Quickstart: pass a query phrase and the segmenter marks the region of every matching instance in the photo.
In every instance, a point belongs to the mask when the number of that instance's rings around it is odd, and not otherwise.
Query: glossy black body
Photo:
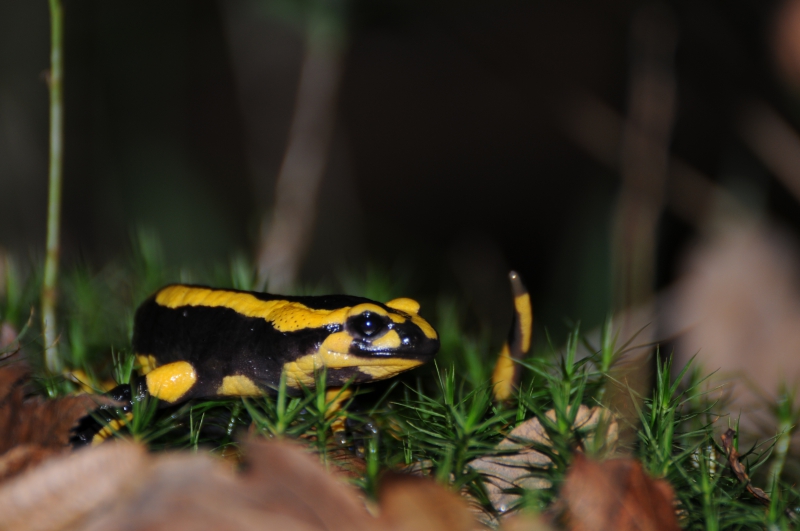
[[[145,301],[138,309],[135,316],[133,346],[137,354],[154,356],[159,366],[178,361],[186,361],[192,364],[197,374],[197,382],[183,399],[215,396],[224,376],[243,375],[250,379],[260,388],[268,392],[277,388],[284,364],[315,352],[328,335],[344,330],[345,325],[332,325],[289,332],[278,331],[265,319],[244,316],[232,309],[223,307],[185,306],[171,308],[159,305],[156,301],[156,294]],[[391,352],[370,352],[368,343],[354,338],[350,353],[360,356],[396,357],[428,362],[438,350],[439,342],[424,337],[420,330],[409,322],[392,325],[408,339],[406,346]],[[287,300],[300,303],[309,308],[330,310],[370,303],[389,311],[394,311],[382,304],[365,298],[342,295],[287,297],[254,292],[239,292],[257,297],[262,300]],[[327,384],[335,386],[351,380],[355,383],[369,382],[373,379],[353,367],[338,368],[329,366],[327,370]]]

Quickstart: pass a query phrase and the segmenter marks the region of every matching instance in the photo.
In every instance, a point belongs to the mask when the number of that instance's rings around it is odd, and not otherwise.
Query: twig
[[[58,263],[60,251],[60,221],[63,155],[63,104],[62,91],[63,69],[63,5],[61,0],[49,0],[51,19],[51,66],[47,78],[50,96],[49,168],[48,214],[47,223],[46,254],[41,300],[42,308],[42,323],[45,351],[45,366],[51,374],[60,373],[61,361],[58,355],[57,343],[58,339],[56,318]]]
[[[754,101],[745,107],[740,114],[738,122],[738,132],[748,146],[755,154],[793,196],[800,202],[800,136],[794,128],[770,106],[760,101]]]
[[[677,37],[677,29],[670,13],[661,5],[647,5],[638,12],[632,23],[632,43],[633,55],[629,88],[628,116],[622,130],[621,159],[622,185],[615,214],[614,239],[615,302],[618,309],[631,307],[648,301],[653,295],[654,285],[657,223],[662,210],[669,155],[669,141],[675,116],[676,92],[673,63]]]
[[[258,284],[262,286],[268,283],[268,290],[275,292],[285,291],[293,285],[312,234],[316,215],[316,206],[319,189],[327,162],[329,147],[335,119],[336,99],[342,69],[343,23],[336,15],[329,13],[330,20],[324,20],[325,14],[312,15],[307,32],[306,49],[288,143],[276,184],[275,201],[270,224],[262,224],[262,234],[257,257],[258,273]]]
[[[593,94],[578,91],[574,91],[566,97],[562,112],[560,125],[562,129],[574,142],[602,164],[614,171],[620,171],[619,155],[623,125],[623,117],[614,109]],[[714,202],[735,205],[741,209],[736,198],[706,175],[680,157],[671,154],[668,161],[668,175],[666,185],[666,205],[672,213],[685,222],[699,228],[705,224]],[[643,141],[653,142],[650,138]],[[647,149],[656,149],[654,146]]]
[[[725,451],[732,471],[738,480],[745,485],[746,490],[752,494],[758,501],[767,506],[770,506],[770,497],[761,489],[753,486],[744,466],[740,461],[738,452],[733,445],[733,439],[736,434],[735,430],[729,428],[726,432],[721,435],[722,444]]]
[[[745,485],[746,490],[762,504],[769,507],[771,503],[770,497],[760,488],[753,486],[750,478],[744,466],[739,459],[740,455],[733,445],[733,439],[736,434],[735,430],[729,428],[726,432],[721,435],[722,444],[727,456],[732,471],[738,480]],[[792,521],[797,521],[797,516],[788,506],[784,511],[785,516]],[[777,481],[772,484],[777,485]]]

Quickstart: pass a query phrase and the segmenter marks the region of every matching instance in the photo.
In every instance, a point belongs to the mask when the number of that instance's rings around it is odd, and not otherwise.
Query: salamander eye
[[[386,318],[378,314],[368,311],[359,315],[349,318],[349,325],[352,331],[359,336],[368,338],[373,337],[380,333],[386,325]]]

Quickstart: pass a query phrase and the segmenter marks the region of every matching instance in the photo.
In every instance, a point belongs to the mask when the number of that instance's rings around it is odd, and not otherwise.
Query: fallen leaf
[[[94,395],[78,395],[49,400],[41,397],[36,397],[26,400],[18,414],[19,424],[10,432],[15,444],[34,443],[50,448],[63,448],[67,446],[71,429],[76,425],[77,421],[104,403],[114,402],[105,397]]]
[[[365,510],[358,491],[333,477],[320,465],[318,457],[295,444],[284,442],[252,441],[245,446],[245,453],[251,470],[244,478],[249,489],[258,489],[264,494],[266,505],[271,511],[288,513],[301,521],[306,521],[323,529],[374,529],[375,523]]]
[[[163,454],[152,459],[147,476],[129,489],[125,497],[104,511],[96,511],[79,530],[84,531],[146,530],[151,531],[188,531],[192,530],[263,531],[278,529],[291,531],[344,530],[371,530],[380,531],[384,528],[365,509],[358,492],[350,486],[337,480],[322,467],[317,456],[294,444],[273,441],[247,443],[244,448],[245,472],[237,475],[226,463],[205,454]]]
[[[175,453],[157,456],[148,468],[149,474],[129,491],[124,499],[119,500],[106,510],[95,512],[79,530],[84,531],[146,530],[151,531],[167,530],[180,531],[187,530],[219,529],[229,531],[244,531],[273,529],[306,530],[319,529],[313,526],[302,525],[294,519],[280,514],[270,514],[264,507],[265,501],[260,491],[253,492],[246,488],[229,466],[204,454]],[[291,477],[286,477],[287,484],[291,481]],[[277,500],[284,499],[278,495]]]
[[[48,458],[61,453],[61,450],[57,450],[50,448],[45,448],[39,445],[31,444],[25,444],[16,446],[0,456],[0,483],[29,469],[37,465]]]
[[[673,489],[665,480],[653,480],[645,472],[640,462],[627,457],[596,462],[577,452],[567,473],[560,495],[560,505],[565,508],[564,520],[569,531],[680,531],[675,513]]]
[[[537,515],[527,514],[516,514],[503,519],[503,523],[501,527],[501,531],[553,531],[553,528],[541,517]]]
[[[25,395],[24,387],[29,377],[29,370],[26,364],[19,362],[14,362],[0,367],[0,454],[4,453],[15,445],[11,432],[19,421],[19,415]]]
[[[123,443],[113,443],[83,450],[49,460],[40,466],[3,484],[0,488],[0,531],[57,531],[73,525],[91,512],[125,498],[124,494],[128,487],[137,483],[137,477],[146,471],[146,454],[141,447]]]
[[[14,362],[0,367],[0,455],[18,445],[33,444],[46,448],[57,449],[65,448],[69,440],[70,430],[76,423],[78,419],[86,415],[101,404],[111,401],[105,397],[84,395],[64,397],[59,399],[49,400],[42,397],[27,397],[28,392],[26,388],[30,379],[30,373],[27,365],[21,362]]]
[[[505,513],[520,499],[519,495],[508,490],[521,488],[531,490],[546,489],[551,487],[550,481],[536,475],[536,470],[545,470],[552,464],[552,460],[544,453],[536,449],[553,446],[545,429],[538,418],[534,417],[522,423],[509,433],[495,448],[501,455],[492,455],[479,458],[470,462],[469,466],[483,475],[486,492],[494,508],[500,513]],[[590,408],[581,404],[575,420],[575,430],[587,431],[587,442],[592,440],[594,436],[592,432],[607,415],[605,410],[598,407]],[[605,443],[607,447],[613,446],[617,439],[618,426],[615,420],[607,424]],[[550,410],[545,414],[551,421],[556,419],[555,410]]]
[[[277,529],[289,531],[401,531],[415,529],[470,530],[479,528],[464,500],[429,480],[404,476],[388,478],[381,488],[381,518],[376,518],[367,511],[360,491],[339,480],[319,462],[318,456],[295,444],[281,441],[248,442],[244,446],[245,470],[238,474],[225,460],[202,453],[184,453],[148,454],[143,447],[122,441],[112,442],[52,458],[41,465],[0,485],[0,531],[193,531],[197,530],[262,531]],[[23,445],[6,454],[24,458]]]
[[[777,5],[771,27],[765,34],[771,36],[774,59],[779,72],[786,81],[793,85],[795,89],[800,85],[800,1],[794,0],[786,0]]]
[[[352,451],[343,447],[328,448],[328,457],[330,461],[329,470],[336,477],[343,480],[348,480],[362,478],[366,474],[367,466],[365,459],[357,455]]]
[[[774,433],[775,425],[767,425],[774,417],[765,411],[769,401],[774,400],[781,384],[796,382],[800,377],[800,329],[796,326],[800,318],[800,254],[790,237],[775,228],[756,221],[720,222],[718,227],[696,246],[685,261],[683,276],[665,300],[663,307],[663,320],[658,326],[669,334],[680,332],[675,351],[675,367],[683,367],[695,354],[697,363],[706,372],[719,371],[711,378],[710,389],[726,384],[711,400],[725,399],[725,413],[731,412],[737,417],[741,411],[741,425],[746,433],[761,429],[768,433]]]
[[[479,528],[464,498],[449,491],[430,479],[411,475],[394,473],[382,478],[379,491],[380,509],[380,519],[391,531],[415,531],[419,530],[440,531],[467,531]]]
[[[80,418],[86,415],[101,404],[111,402],[106,397],[82,395],[49,400],[36,396],[29,396],[30,370],[26,363],[18,360],[0,366],[0,481],[6,480],[36,465],[46,459],[67,450],[70,432]]]

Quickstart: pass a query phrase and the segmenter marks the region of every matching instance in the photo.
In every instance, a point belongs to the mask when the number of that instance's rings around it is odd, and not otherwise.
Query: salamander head
[[[419,305],[416,301],[403,298],[381,304],[362,299],[342,312],[339,322],[330,324],[332,332],[321,343],[315,351],[284,365],[288,383],[295,387],[302,385],[312,387],[314,371],[325,367],[327,371],[327,385],[341,385],[349,381],[361,383],[389,378],[432,360],[439,348],[438,334],[428,322],[418,315]]]

